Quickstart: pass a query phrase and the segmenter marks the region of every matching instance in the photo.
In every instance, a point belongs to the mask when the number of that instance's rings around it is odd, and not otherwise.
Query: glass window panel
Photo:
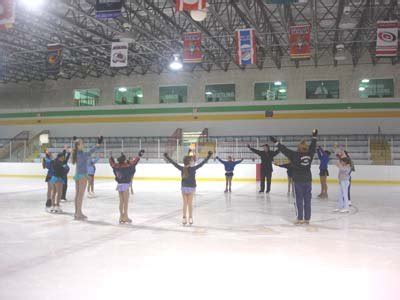
[[[143,91],[141,87],[131,88],[123,87],[119,87],[114,90],[114,98],[115,104],[119,105],[134,104],[142,104],[143,102]]]
[[[333,99],[331,98],[338,99],[339,97],[339,80],[326,80],[324,81],[307,81],[306,84],[306,99]]]
[[[164,87],[159,87],[159,99],[160,103],[180,103],[187,102],[187,96],[188,92],[187,91],[187,86],[168,86]]]
[[[226,102],[235,101],[235,84],[215,84],[211,85],[206,85],[205,90],[205,98],[206,102]]]
[[[74,102],[76,106],[94,106],[98,105],[100,96],[100,89],[81,89],[77,90],[74,90]]]
[[[359,84],[359,94],[360,98],[389,98],[394,97],[394,80],[392,79],[362,79]]]
[[[280,81],[274,81],[276,82],[271,82],[255,83],[254,88],[254,100],[265,100],[269,101],[282,100],[287,100],[287,87],[286,82]]]

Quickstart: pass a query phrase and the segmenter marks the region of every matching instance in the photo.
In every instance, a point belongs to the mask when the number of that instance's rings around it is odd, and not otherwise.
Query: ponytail
[[[185,166],[183,167],[182,178],[185,179],[188,177],[189,177],[189,168],[188,166]]]

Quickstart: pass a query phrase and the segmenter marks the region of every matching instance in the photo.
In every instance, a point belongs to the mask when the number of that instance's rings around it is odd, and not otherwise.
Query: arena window
[[[287,100],[287,86],[286,82],[282,81],[277,81],[273,82],[263,82],[255,83],[254,86],[254,100],[265,100],[269,101],[282,100]]]
[[[359,97],[362,98],[389,98],[394,97],[394,80],[392,79],[362,79],[359,83]]]
[[[119,105],[134,104],[142,104],[143,102],[143,91],[141,87],[129,88],[131,87],[119,87],[114,89],[114,100],[115,104]]]
[[[208,102],[226,102],[235,101],[235,84],[215,84],[211,85],[206,85],[205,90],[205,101]]]

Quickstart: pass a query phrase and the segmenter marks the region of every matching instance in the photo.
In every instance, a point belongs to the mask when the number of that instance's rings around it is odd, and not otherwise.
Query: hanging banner
[[[398,39],[399,23],[396,21],[377,21],[377,37],[376,52],[376,56],[383,57],[396,57],[398,50]]]
[[[290,4],[297,3],[300,1],[298,0],[265,0],[263,1],[267,4]]]
[[[198,10],[202,10],[206,8],[206,0],[176,0],[176,10],[179,11],[185,11]]]
[[[14,0],[0,0],[0,29],[7,29],[12,27],[15,21],[15,13],[16,1]]]
[[[183,34],[183,45],[184,49],[183,56],[183,62],[186,63],[198,63],[202,61],[201,42],[201,32],[189,32]]]
[[[115,18],[121,16],[121,12],[122,8],[123,0],[96,0],[96,6],[95,4],[96,13],[96,17],[100,19]]]
[[[52,75],[58,75],[60,72],[62,57],[62,46],[59,44],[50,44],[48,45],[47,46],[47,53],[46,68],[47,74]]]
[[[310,39],[311,31],[311,25],[299,25],[295,26],[291,26],[290,29],[289,41],[290,43],[290,53],[291,59],[309,59],[311,55]]]
[[[128,52],[129,44],[125,42],[113,42],[111,48],[111,62],[110,66],[113,67],[126,67],[128,64]]]
[[[235,41],[236,55],[237,63],[241,65],[248,65],[256,63],[256,51],[255,30],[253,29],[239,29],[235,31]]]

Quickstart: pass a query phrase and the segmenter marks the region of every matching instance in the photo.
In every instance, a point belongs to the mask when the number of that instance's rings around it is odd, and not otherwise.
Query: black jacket
[[[278,148],[291,162],[293,169],[293,176],[294,182],[308,183],[312,181],[311,168],[312,161],[314,157],[316,150],[316,138],[313,137],[307,153],[301,153],[297,151],[293,151],[278,143]]]
[[[273,167],[272,165],[273,159],[280,151],[279,149],[275,151],[271,151],[266,152],[263,150],[261,151],[250,147],[249,149],[254,153],[260,156],[263,169],[268,172],[272,172],[273,171]]]

